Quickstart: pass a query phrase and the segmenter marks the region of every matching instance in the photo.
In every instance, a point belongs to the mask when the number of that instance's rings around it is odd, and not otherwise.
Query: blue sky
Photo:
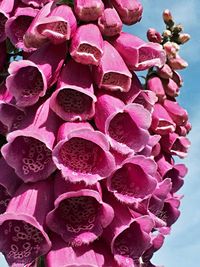
[[[192,40],[182,47],[181,52],[182,57],[189,62],[189,66],[186,70],[181,72],[184,80],[184,85],[181,90],[181,94],[178,101],[188,110],[193,127],[189,137],[192,143],[188,158],[183,161],[189,167],[189,172],[185,180],[185,184],[180,193],[185,195],[181,207],[181,216],[172,229],[171,235],[166,238],[165,243],[161,250],[155,254],[153,262],[166,267],[183,267],[198,266],[200,249],[200,168],[199,158],[200,142],[200,91],[198,78],[200,78],[200,29],[199,25],[200,21],[200,5],[199,0],[143,0],[144,13],[142,21],[137,25],[126,27],[126,30],[145,39],[146,30],[150,27],[156,28],[161,31],[164,26],[161,22],[161,14],[164,9],[169,8],[177,22],[183,23],[185,31],[191,35]],[[2,256],[0,256],[0,267],[5,267],[9,266],[4,261]]]

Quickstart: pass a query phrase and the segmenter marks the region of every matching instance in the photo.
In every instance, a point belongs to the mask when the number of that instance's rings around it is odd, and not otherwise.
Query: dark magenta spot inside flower
[[[105,86],[111,86],[119,87],[116,89],[122,89],[122,91],[128,91],[124,89],[128,87],[129,87],[130,82],[130,78],[127,76],[123,74],[114,72],[108,72],[103,75],[102,85]]]
[[[144,238],[139,224],[135,222],[133,222],[129,227],[120,234],[119,234],[115,240],[114,245],[114,254],[116,254],[126,256],[133,259],[138,259],[141,255],[143,251],[143,242]]]
[[[27,102],[29,103],[32,98],[35,99],[43,90],[44,85],[43,82],[42,76],[38,69],[35,67],[31,66],[27,66],[22,68],[13,76],[12,85],[14,92],[14,96],[22,101],[26,103]]]
[[[18,43],[19,42],[23,42],[23,37],[25,33],[29,27],[33,19],[32,17],[28,16],[20,16],[16,18],[12,23],[11,29]]]
[[[90,231],[95,225],[96,218],[98,213],[98,203],[95,198],[88,196],[81,196],[79,197],[75,197],[63,200],[60,204],[58,208],[57,213],[59,217],[63,222],[68,231],[74,233],[78,233],[81,231]]]
[[[51,164],[52,160],[51,155],[52,154],[50,149],[48,149],[44,143],[34,138],[30,137],[18,136],[20,137],[15,138],[15,139],[11,145],[11,148],[10,153],[14,156],[16,157],[15,166],[12,166],[15,168],[21,173],[22,177],[28,177],[36,175],[40,175],[44,176],[44,174],[48,168],[49,164]]]
[[[96,47],[86,43],[83,43],[79,45],[77,53],[78,52],[80,54],[88,55],[86,54],[90,55],[95,58],[96,61],[99,61],[101,59],[102,55],[101,51],[97,48]]]
[[[63,35],[67,35],[69,30],[68,23],[63,21],[58,21],[56,22],[51,22],[38,25],[37,29],[39,33],[43,35],[48,37],[49,35],[57,33],[58,34]]]
[[[11,198],[11,197],[7,191],[6,188],[1,185],[0,186],[0,214],[4,213],[6,210],[8,204]]]
[[[86,173],[92,173],[103,172],[104,169],[107,168],[107,163],[104,155],[104,151],[96,144],[91,141],[84,139],[76,137],[72,138],[63,145],[60,150],[60,156],[62,163],[70,169],[77,172]]]
[[[41,251],[42,251],[45,244],[45,240],[43,236],[39,230],[28,223],[24,221],[19,220],[7,220],[0,226],[1,238],[3,244],[1,250],[4,253],[9,264],[16,263],[21,263],[25,264],[30,263],[37,257],[41,255]]]
[[[75,90],[71,89],[64,89],[60,91],[57,96],[57,101],[58,105],[62,107],[63,111],[67,113],[79,115],[87,113],[90,113],[93,101],[92,98],[85,94]]]

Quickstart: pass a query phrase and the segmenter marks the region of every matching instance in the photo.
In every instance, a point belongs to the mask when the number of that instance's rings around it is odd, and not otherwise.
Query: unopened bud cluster
[[[185,43],[189,37],[182,33],[182,28],[174,24],[170,11],[164,11],[163,17],[168,29],[162,34],[153,29],[149,29],[147,42],[134,35],[122,31],[123,24],[131,25],[141,21],[143,8],[139,0],[62,0],[58,1],[46,0],[0,0],[0,132],[1,136],[0,181],[0,248],[10,267],[64,267],[68,266],[85,267],[156,267],[150,262],[154,253],[160,249],[173,224],[178,218],[180,214],[179,208],[181,197],[176,193],[183,184],[187,169],[184,164],[176,164],[173,156],[184,158],[187,154],[190,143],[186,136],[191,128],[186,111],[175,101],[183,82],[177,70],[187,66],[178,54],[179,45]],[[148,70],[145,87],[137,77],[137,71]],[[174,38],[175,31],[178,37],[177,42]]]

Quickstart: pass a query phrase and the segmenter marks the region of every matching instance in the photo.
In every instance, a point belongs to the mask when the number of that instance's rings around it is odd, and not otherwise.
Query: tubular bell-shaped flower
[[[133,101],[133,103],[136,103],[141,105],[151,113],[153,112],[155,103],[156,103],[158,99],[155,93],[151,91],[147,90],[143,90],[145,89],[141,90],[137,96]]]
[[[181,136],[177,135],[179,134],[173,133],[169,133],[169,134],[162,137],[161,142],[162,149],[167,153],[170,153],[171,155],[175,155],[181,158],[183,158],[187,156],[187,153],[191,143],[190,142],[187,137]]]
[[[15,174],[14,169],[11,168],[2,157],[0,160],[0,167],[1,171],[0,176],[0,214],[4,213],[11,198],[14,194],[22,182],[22,180]]]
[[[154,110],[152,116],[152,122],[151,127],[152,131],[156,133],[156,134],[165,135],[169,133],[171,133],[175,131],[176,125],[171,118],[166,110],[161,104],[157,103],[154,106]]]
[[[21,124],[23,119],[25,119],[25,114],[24,110],[8,102],[0,100],[0,133],[4,135],[19,128],[20,124]]]
[[[140,4],[139,0],[111,0],[112,3],[119,14],[123,23],[129,25],[131,25],[136,23],[140,21],[142,17],[143,8],[141,2]]]
[[[103,54],[103,45],[104,47],[103,39],[101,35],[100,31],[96,25],[94,24],[85,24],[87,25],[82,25],[78,28],[73,37],[71,43],[70,50],[70,54],[74,60],[82,64],[86,64],[99,65],[100,60]]]
[[[90,0],[84,1],[86,0],[74,0],[74,10],[79,19],[83,21],[94,21],[98,19],[98,17],[100,17],[104,9],[104,5],[102,1],[103,0]]]
[[[114,206],[115,216],[112,222],[106,229],[103,236],[108,242],[111,246],[111,250],[117,263],[123,267],[135,267],[135,264],[146,250],[151,247],[151,240],[150,233],[154,225],[153,220],[148,216],[141,216],[134,219],[128,209],[117,201],[110,199],[109,202],[112,203],[112,208]]]
[[[141,156],[132,156],[125,160],[118,169],[116,169],[114,173],[107,179],[107,184],[108,190],[112,192],[118,200],[127,204],[132,204],[142,200],[142,199],[147,198],[152,194],[156,187],[157,183],[156,179],[154,178],[157,168],[155,163],[152,159]]]
[[[131,70],[144,70],[154,66],[160,67],[163,66],[166,60],[165,52],[160,44],[149,42],[148,43],[144,41],[138,37],[128,33],[122,32],[119,36],[118,38],[113,41],[113,45],[117,50],[120,54],[124,60],[124,61]]]
[[[16,105],[23,107],[30,106],[36,103],[40,97],[45,96],[46,90],[56,82],[65,58],[67,50],[66,44],[65,43],[58,45],[46,44],[36,51],[26,60],[15,61],[11,62],[8,70],[10,74],[6,80],[6,85],[9,91],[12,93],[16,100]]]
[[[112,96],[104,94],[99,96],[96,105],[95,121],[97,128],[106,134],[113,149],[114,149],[123,154],[126,154],[140,151],[145,147],[148,142],[149,138],[148,128],[150,127],[151,121],[151,113],[142,106],[138,104],[133,104],[124,105],[124,103],[118,99]]]
[[[102,34],[109,37],[114,36],[121,33],[123,24],[117,12],[114,8],[106,8],[103,12],[101,16],[98,20],[98,26]]]
[[[43,181],[32,184],[24,184],[19,188],[10,202],[5,213],[0,216],[0,229],[1,233],[0,240],[0,250],[5,255],[6,259],[10,266],[17,266],[21,267],[33,261],[38,257],[48,252],[51,246],[51,242],[44,229],[45,227],[45,220],[46,214],[52,209],[52,181]]]
[[[33,47],[34,48],[38,48],[43,44],[49,41],[55,44],[58,44],[70,39],[76,29],[77,25],[76,19],[70,7],[66,5],[62,5],[56,6],[56,3],[53,1],[46,5],[40,10],[28,29],[25,34],[24,39],[25,45],[29,48]]]
[[[106,41],[104,41],[104,52],[102,58],[100,59],[100,63],[98,67],[94,66],[93,68],[93,72],[95,81],[99,88],[102,88],[113,91],[119,90],[122,92],[126,92],[130,90],[131,85],[131,81],[132,75],[128,69],[122,58],[115,48],[109,43]]]
[[[94,95],[94,91],[92,81],[92,79],[89,67],[78,63],[72,60],[70,60],[63,68],[59,77],[56,90],[51,97],[50,104],[51,109],[60,117],[64,120],[68,121],[81,120],[79,121],[91,119],[94,115],[95,111],[94,105],[96,101],[96,96]]]
[[[35,7],[41,7],[45,4],[52,1],[53,0],[21,0],[24,4],[29,5],[31,5]]]
[[[150,77],[147,81],[147,89],[150,90],[155,93],[159,100],[160,101],[164,101],[162,100],[166,98],[165,90],[161,79],[159,79],[161,78],[157,76],[154,76]]]
[[[45,258],[45,266],[48,267],[75,267],[73,266],[80,267],[98,267],[96,266],[103,267],[118,267],[117,263],[114,260],[107,244],[101,239],[95,242],[90,245],[84,245],[80,247],[75,247],[67,246],[66,242],[63,241],[59,236],[55,235],[51,235],[52,245],[51,249]]]
[[[4,41],[6,39],[5,26],[6,22],[8,19],[10,15],[9,15],[12,11],[14,6],[14,2],[16,1],[12,0],[8,1],[6,0],[1,0],[0,3],[0,43]]]
[[[167,111],[170,116],[176,124],[176,125],[181,126],[185,125],[186,124],[188,120],[188,116],[187,111],[180,106],[177,102],[166,99],[163,104],[164,107]]]
[[[58,169],[61,170],[62,174],[66,180],[73,182],[83,181],[87,184],[93,184],[100,180],[109,176],[114,169],[115,165],[114,158],[109,151],[110,147],[105,135],[102,133],[89,128],[88,126],[83,126],[83,124],[79,124],[80,128],[77,127],[77,130],[70,130],[70,126],[69,123],[65,123],[60,127],[58,134],[58,140],[60,140],[54,148],[53,151],[53,160]],[[66,131],[62,131],[62,128],[66,129]]]
[[[187,169],[185,165],[183,164],[174,164],[174,162],[169,162],[169,160],[164,155],[160,155],[155,159],[158,166],[158,170],[161,175],[163,179],[170,178],[172,183],[172,187],[171,192],[173,193],[177,191],[181,188],[184,183],[184,181],[183,179],[187,173]]]
[[[53,211],[48,214],[46,220],[48,227],[53,231],[60,235],[67,244],[71,244],[73,246],[79,246],[85,244],[89,244],[95,240],[103,233],[103,229],[107,227],[111,222],[113,220],[114,214],[113,210],[111,206],[103,202],[101,197],[101,193],[98,189],[99,185],[98,184],[92,187],[88,187],[80,183],[74,184],[67,182],[61,177],[60,178],[58,174],[55,181],[55,194],[58,195],[54,203],[55,207]]]
[[[6,34],[14,45],[18,48],[22,49],[25,51],[27,50],[26,46],[25,46],[23,41],[23,37],[25,33],[29,27],[34,17],[37,15],[38,11],[39,10],[29,7],[18,7],[15,12],[13,16],[8,19],[5,25]]]
[[[20,127],[20,129],[12,132],[7,135],[7,141],[9,142],[2,147],[2,153],[5,159],[10,166],[14,168],[18,176],[25,182],[37,182],[35,181],[46,179],[50,174],[54,172],[56,168],[52,160],[51,152],[53,148],[57,131],[60,121],[58,117],[49,109],[49,99],[44,104],[40,106],[34,115],[32,107],[27,114],[27,118]]]

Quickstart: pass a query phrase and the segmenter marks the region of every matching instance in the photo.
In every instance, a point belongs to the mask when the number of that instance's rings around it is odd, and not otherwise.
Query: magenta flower
[[[188,115],[187,111],[180,106],[177,102],[166,99],[163,104],[164,107],[167,111],[170,116],[176,124],[176,125],[181,126],[185,125],[187,123],[188,119]]]
[[[66,129],[64,136],[64,133],[61,139],[58,134],[58,140],[60,140],[57,144],[53,150],[53,160],[58,169],[61,170],[62,174],[66,180],[73,182],[83,181],[87,184],[93,184],[100,180],[109,176],[115,167],[114,159],[109,150],[109,144],[104,134],[98,131],[94,131],[93,129],[89,129],[89,127],[80,125],[80,128],[76,130],[70,130],[70,125],[68,128],[68,123],[61,125],[60,133],[62,128]]]
[[[132,74],[131,74],[123,60],[115,48],[110,44],[106,41],[104,41],[104,53],[101,59],[100,58],[100,63],[98,67],[93,67],[93,73],[95,81],[98,87],[113,91],[118,90],[122,92],[126,92],[130,90],[131,84],[131,80]]]
[[[113,202],[115,201],[111,200],[110,201],[114,207],[114,211],[116,211],[115,216],[112,222],[106,229],[104,233],[104,237],[111,245],[111,250],[117,263],[121,266],[126,267],[135,267],[135,265],[138,261],[142,255],[151,245],[150,241],[151,241],[150,233],[154,225],[153,220],[148,216],[142,216],[133,218],[127,208],[118,202]]]
[[[183,164],[174,164],[174,162],[169,162],[169,159],[165,156],[161,155],[155,159],[158,166],[158,170],[161,175],[163,179],[170,178],[172,183],[172,187],[171,192],[173,193],[177,191],[183,186],[184,182],[183,178],[185,177],[187,173],[187,169],[185,165]]]
[[[48,227],[53,231],[60,235],[67,244],[74,246],[79,246],[83,244],[89,244],[95,240],[103,233],[103,229],[107,227],[111,222],[113,220],[114,214],[113,210],[111,206],[103,202],[99,190],[95,189],[99,187],[97,185],[91,188],[81,184],[71,184],[60,177],[58,175],[55,181],[56,184],[55,195],[58,195],[54,203],[55,207],[53,211],[48,214],[46,220]]]
[[[155,92],[156,96],[158,97],[159,101],[163,101],[166,97],[165,91],[161,78],[157,76],[153,76],[149,78],[147,82],[147,89],[153,91],[151,92]]]
[[[122,22],[117,12],[114,8],[106,8],[103,12],[101,16],[101,17],[98,18],[98,26],[102,34],[102,35],[110,37],[110,36],[114,36],[120,34],[122,30]]]
[[[54,44],[58,44],[70,39],[76,29],[77,25],[76,19],[70,7],[66,5],[62,5],[56,6],[55,2],[51,2],[46,5],[40,10],[28,29],[25,34],[24,39],[25,45],[29,48],[33,47],[34,48],[38,48],[43,44],[49,41]]]
[[[10,132],[18,129],[23,120],[24,118],[25,120],[25,114],[24,110],[8,102],[0,100],[0,133],[4,135],[5,135]]]
[[[13,169],[9,166],[3,158],[1,158],[0,161],[1,174],[0,175],[0,214],[4,213],[5,212],[9,202],[19,186],[22,182],[22,181],[15,173]]]
[[[161,104],[157,103],[156,103],[154,107],[154,110],[152,116],[152,121],[151,128],[154,133],[162,135],[166,135],[166,134],[174,132],[175,130],[176,125],[171,118],[166,110]]]
[[[21,0],[24,4],[29,5],[31,5],[35,7],[40,7],[47,3],[53,1],[51,0]]]
[[[162,37],[160,33],[155,29],[153,28],[149,28],[147,32],[147,37],[150,42],[161,43],[162,41]]]
[[[46,179],[50,174],[54,172],[56,168],[52,160],[51,152],[53,148],[55,140],[55,136],[57,132],[58,126],[60,122],[58,118],[49,108],[49,100],[42,104],[34,114],[31,108],[27,114],[27,118],[20,127],[20,129],[12,132],[7,135],[7,141],[9,142],[2,147],[2,154],[5,159],[10,166],[15,169],[16,174],[25,182],[35,182],[39,180]]]
[[[108,95],[104,94],[99,96],[96,105],[95,121],[97,128],[106,134],[112,147],[120,153],[125,154],[141,151],[145,146],[148,142],[149,138],[149,134],[147,129],[150,127],[151,121],[151,116],[149,112],[143,106],[136,104],[132,104],[124,105],[124,103],[118,99]]]
[[[10,266],[17,266],[22,267],[26,264],[30,263],[40,256],[48,252],[51,247],[51,242],[44,229],[45,218],[52,206],[52,183],[49,181],[45,182],[40,182],[32,184],[33,185],[24,184],[19,188],[10,202],[5,213],[0,216],[0,229],[1,233],[0,240],[0,248],[5,256],[7,261]]]
[[[5,27],[6,34],[14,45],[18,48],[20,48],[24,50],[25,51],[27,50],[26,46],[25,46],[23,41],[23,37],[25,33],[29,27],[34,17],[37,15],[38,11],[37,9],[34,9],[30,7],[18,7],[15,12],[14,16],[10,17],[7,21]]]
[[[149,90],[143,90],[145,89],[141,90],[137,96],[134,100],[133,103],[136,103],[141,105],[151,113],[153,113],[155,103],[159,100],[158,99],[155,93]]]
[[[96,241],[90,245],[85,245],[77,247],[66,246],[68,245],[57,235],[51,235],[52,245],[51,249],[45,258],[45,266],[50,267],[73,267],[71,266],[81,267],[85,266],[90,267],[99,266],[103,267],[112,266],[118,267],[117,263],[114,260],[112,256],[109,248],[105,242],[101,239],[96,242]]]
[[[64,61],[66,55],[67,49],[65,44],[56,45],[46,44],[44,46],[36,51],[26,60],[15,61],[11,62],[8,70],[10,74],[6,81],[6,85],[9,91],[12,93],[16,100],[16,105],[23,107],[30,106],[36,103],[40,97],[44,96],[47,89],[55,83],[58,77],[59,73]]]
[[[2,42],[6,40],[5,27],[6,21],[8,20],[9,16],[2,8],[0,4],[0,42]]]
[[[95,112],[94,105],[96,101],[96,96],[94,95],[94,91],[92,81],[92,79],[89,67],[78,63],[72,60],[70,60],[63,68],[58,81],[56,90],[51,97],[50,104],[51,109],[60,117],[64,120],[69,121],[79,120],[82,121],[90,119],[93,117]]]
[[[86,0],[88,1],[82,0],[74,0],[74,9],[75,13],[78,17],[80,20],[88,22],[89,21],[94,21],[98,19],[98,17],[100,17],[104,9],[104,5],[102,1],[100,0]]]
[[[168,64],[164,64],[161,68],[158,69],[158,73],[159,77],[163,78],[164,79],[168,79],[173,77],[173,71],[169,66]]]
[[[103,52],[103,39],[100,32],[98,28],[95,24],[85,24],[87,25],[82,25],[78,28],[73,37],[71,43],[70,50],[70,54],[74,60],[82,64],[86,64],[99,65],[100,59],[102,58]]]
[[[128,33],[122,32],[117,39],[114,40],[113,43],[114,46],[120,54],[129,68],[129,69],[134,70],[144,70],[154,66],[160,67],[164,65],[166,58],[165,53],[161,45],[156,43],[150,43],[152,42],[147,43],[138,37]]]
[[[136,203],[140,201],[145,198],[147,198],[152,194],[156,187],[157,182],[154,177],[157,169],[155,162],[149,158],[142,156],[132,156],[125,160],[115,171],[107,180],[107,184],[108,190],[112,192],[118,200],[127,204],[131,204]]]
[[[177,97],[179,94],[180,88],[176,82],[172,79],[164,79],[163,82],[164,89],[167,96],[168,95],[170,97]]]
[[[187,156],[187,153],[191,143],[190,142],[187,137],[181,136],[180,136],[176,133],[170,133],[170,134],[163,136],[161,140],[161,144],[162,148],[166,153],[170,153],[171,155],[175,155],[181,158],[183,158]]]
[[[136,23],[140,21],[142,17],[143,8],[141,4],[138,0],[111,0],[112,3],[115,8],[119,14],[123,23],[129,25],[135,24]]]

